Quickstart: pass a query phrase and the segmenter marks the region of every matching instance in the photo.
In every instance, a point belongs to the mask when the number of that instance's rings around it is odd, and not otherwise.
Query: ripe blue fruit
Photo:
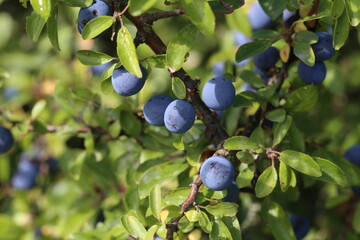
[[[109,62],[104,64],[99,65],[95,65],[91,66],[91,68],[93,75],[98,76],[100,76],[109,66],[113,64],[113,62]]]
[[[279,58],[279,50],[272,46],[268,48],[268,49],[261,53],[256,55],[254,58],[254,63],[256,67],[262,70],[266,70],[275,65]]]
[[[217,111],[222,110],[224,110],[230,106],[233,102],[235,98],[235,89],[232,83],[224,77],[216,76],[208,81],[204,86],[202,90],[202,98],[205,104],[210,108]]]
[[[115,91],[120,95],[125,96],[129,96],[133,95],[137,93],[141,90],[145,83],[146,77],[146,73],[144,68],[140,65],[140,67],[142,72],[142,76],[143,77],[139,78],[137,76],[130,73],[122,66],[114,70],[112,76],[112,85]]]
[[[194,109],[192,105],[188,102],[184,100],[173,100],[167,107],[164,114],[164,122],[167,129],[172,132],[178,134],[183,133],[190,129],[193,126],[195,119],[196,114]]]
[[[344,158],[349,161],[359,166],[360,166],[360,144],[356,144],[347,149],[344,155]]]
[[[164,126],[164,114],[167,107],[173,100],[172,98],[166,95],[156,95],[149,99],[145,104],[143,110],[144,116],[146,121],[151,124],[157,126]]]
[[[323,82],[326,76],[326,72],[327,72],[325,64],[322,62],[315,62],[314,66],[311,67],[300,61],[300,63],[298,65],[298,73],[301,79],[305,82],[309,84],[319,84]]]
[[[225,73],[225,62],[223,61],[218,61],[220,62],[216,62],[212,67],[212,70],[215,75],[220,76],[224,75]]]
[[[335,49],[334,49],[332,44],[333,40],[333,38],[331,34],[327,32],[315,32],[315,33],[318,37],[318,42],[312,45],[312,48],[314,52],[316,61],[323,61],[328,59],[334,55],[335,53]]]
[[[296,238],[300,240],[301,239],[302,239],[307,235],[310,230],[311,226],[309,221],[306,217],[299,215],[294,215],[290,216],[290,221],[294,231]]]
[[[250,8],[248,15],[248,18],[251,26],[254,31],[262,29],[271,27],[274,23],[272,20],[265,12],[262,8],[259,2],[255,2]]]
[[[228,188],[227,189],[227,194],[225,198],[223,198],[223,201],[228,202],[237,202],[239,198],[239,195],[240,191],[235,182],[233,181],[230,187]]]
[[[25,154],[23,154],[19,163],[17,172],[16,173],[12,178],[11,183],[12,181],[12,186],[16,189],[29,189],[36,185],[36,178],[39,172],[39,166],[36,162],[31,162],[30,158]]]
[[[201,167],[200,172],[200,176],[205,186],[212,190],[217,191],[224,190],[228,188],[232,185],[234,178],[234,168],[230,161],[226,158],[221,156],[213,156],[206,160]]]
[[[14,139],[11,132],[6,128],[1,126],[0,126],[0,153],[4,153],[6,152],[11,148],[14,143]]]
[[[296,11],[290,11],[287,9],[286,8],[283,12],[282,18],[285,23],[285,24],[286,27],[290,27],[293,23],[299,19],[298,15],[297,15]]]
[[[113,15],[113,11],[106,1],[102,0],[94,0],[93,4],[90,6],[85,8],[81,8],[78,14],[78,30],[81,35],[82,32],[84,27],[88,22],[97,17],[106,15],[111,16]]]

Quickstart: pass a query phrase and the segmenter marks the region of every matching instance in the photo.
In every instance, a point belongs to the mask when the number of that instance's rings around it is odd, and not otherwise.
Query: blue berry
[[[324,80],[326,76],[326,72],[327,72],[325,64],[322,62],[315,62],[314,66],[311,67],[300,61],[299,65],[298,66],[298,73],[300,77],[305,83],[312,84],[321,84]]]
[[[183,133],[190,129],[193,126],[195,119],[196,114],[194,109],[192,105],[188,102],[183,100],[176,100],[171,102],[168,106],[165,111],[164,118],[164,122],[167,129],[172,132],[178,134]]]
[[[106,1],[102,0],[94,0],[93,4],[90,6],[85,8],[81,8],[78,14],[78,30],[80,34],[82,33],[83,29],[88,22],[95,18],[99,16],[105,16],[103,15],[111,16],[113,15],[113,11],[112,9]]]
[[[254,63],[256,67],[262,70],[266,70],[275,65],[279,58],[279,50],[274,47],[269,47],[268,49],[261,53],[256,55],[254,58]]]
[[[309,221],[306,217],[299,215],[293,215],[291,216],[290,217],[290,221],[294,231],[295,235],[298,240],[302,239],[307,235],[310,230],[311,226]]]
[[[0,126],[0,153],[4,153],[6,152],[12,147],[14,143],[14,139],[12,134],[7,128]]]
[[[215,75],[220,76],[224,75],[225,73],[225,62],[223,61],[218,61],[220,62],[216,62],[212,67],[212,70]]]
[[[225,198],[223,198],[223,201],[228,202],[237,202],[239,199],[239,195],[240,191],[235,182],[233,181],[230,187],[228,188],[227,189],[227,194]]]
[[[327,32],[315,32],[315,33],[318,37],[318,42],[312,45],[312,48],[314,52],[316,61],[323,61],[328,59],[334,55],[335,53],[335,49],[334,49],[332,44],[333,40],[333,38],[331,34]]]
[[[133,95],[137,93],[141,90],[145,83],[146,78],[146,74],[145,69],[141,66],[140,66],[142,73],[143,77],[139,78],[137,76],[130,73],[122,66],[113,71],[112,78],[112,85],[115,91],[120,95],[125,96],[129,96]]]
[[[235,98],[235,89],[232,83],[224,77],[216,76],[208,81],[204,86],[202,90],[202,98],[205,104],[210,108],[214,110],[219,111],[224,110],[230,106],[231,106]]]
[[[299,19],[299,18],[296,11],[290,11],[287,9],[286,8],[283,12],[282,18],[284,22],[286,27],[290,27],[293,23]]]
[[[234,178],[234,168],[230,161],[226,158],[221,156],[213,156],[206,160],[201,167],[200,172],[200,176],[205,186],[212,190],[217,191],[224,190],[230,187],[233,182]]]
[[[107,68],[113,64],[113,62],[109,62],[104,64],[99,65],[95,65],[91,66],[91,68],[93,75],[97,76],[101,76],[101,75]]]
[[[250,8],[248,15],[248,18],[251,26],[254,31],[262,29],[271,27],[274,23],[272,20],[265,12],[262,8],[259,2],[255,2]]]
[[[347,149],[344,155],[344,158],[349,161],[359,166],[360,166],[360,144],[356,144]]]
[[[157,126],[163,126],[165,125],[164,120],[164,114],[167,107],[173,100],[172,98],[166,95],[158,95],[149,99],[145,104],[143,110],[144,116],[146,121],[151,124]]]

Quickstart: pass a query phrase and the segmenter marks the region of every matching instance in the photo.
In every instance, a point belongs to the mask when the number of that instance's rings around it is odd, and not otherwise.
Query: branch
[[[190,183],[191,188],[190,193],[187,199],[180,205],[182,209],[182,213],[177,217],[171,220],[172,221],[168,224],[166,224],[167,231],[165,240],[173,240],[173,235],[178,229],[178,227],[177,227],[180,220],[185,214],[185,213],[189,207],[193,205],[195,202],[196,197],[198,190],[202,183],[200,176],[198,176],[196,180],[191,184]]]
[[[148,14],[143,14],[142,17],[143,21],[147,24],[154,24],[152,23],[158,20],[166,18],[179,16],[184,14],[184,11],[181,9],[174,9],[176,10],[165,11]]]

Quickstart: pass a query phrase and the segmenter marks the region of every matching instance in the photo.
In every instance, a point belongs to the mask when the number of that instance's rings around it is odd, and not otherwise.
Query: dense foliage
[[[0,200],[0,240],[55,239],[88,240],[139,239],[143,240],[162,239],[247,239],[274,239],[281,240],[310,239],[360,239],[360,108],[359,104],[360,82],[360,0],[248,0],[170,0],[0,0]]]

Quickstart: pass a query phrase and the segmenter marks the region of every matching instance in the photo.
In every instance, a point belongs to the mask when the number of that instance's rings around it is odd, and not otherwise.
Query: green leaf
[[[150,192],[155,185],[158,184],[162,186],[177,176],[188,168],[188,164],[169,164],[169,162],[157,165],[150,168],[145,172],[142,175],[140,179],[139,190],[139,195],[141,199],[142,199],[149,195]]]
[[[354,229],[356,233],[360,233],[360,204],[357,204],[354,215],[352,223],[353,229]]]
[[[297,182],[296,177],[296,176],[293,170],[287,166],[284,162],[280,161],[279,174],[279,181],[281,189],[284,193],[291,185],[291,187],[295,187]]]
[[[232,29],[233,29],[243,33],[247,36],[250,37],[252,33],[251,25],[250,24],[246,13],[243,9],[239,8],[241,9],[237,9],[230,14],[226,14],[225,17],[227,24],[231,30]],[[238,23],[241,22],[241,24]]]
[[[335,22],[333,33],[333,43],[335,50],[339,50],[345,43],[348,37],[349,33],[349,28],[350,26],[345,12],[343,12],[343,13]]]
[[[250,140],[250,138],[243,136],[236,136],[227,139],[224,144],[224,148],[230,150],[246,150],[246,149],[250,150],[254,150],[259,148],[259,145],[254,142]]]
[[[125,26],[122,26],[118,32],[117,39],[117,53],[122,63],[126,70],[140,78],[142,77],[142,71],[141,71],[138,58],[137,59],[136,49],[130,34],[128,30]]]
[[[19,0],[23,7],[26,8],[27,8],[27,4],[28,0]]]
[[[172,90],[175,96],[179,99],[184,99],[186,96],[186,87],[184,83],[180,78],[176,77],[175,77],[173,78],[172,79]]]
[[[205,207],[206,211],[215,216],[234,216],[237,214],[238,208],[238,204],[229,202],[222,202],[215,205],[209,205]]]
[[[33,11],[30,16],[27,17],[26,24],[26,31],[29,38],[34,42],[36,42],[38,39],[41,33],[43,28],[44,28],[45,22],[44,18],[43,18],[34,11]]]
[[[187,15],[190,19],[191,21],[203,34],[208,35],[213,35],[215,28],[215,17],[211,9],[211,8],[206,0],[199,0],[195,1],[191,0],[181,0],[182,5]]]
[[[352,26],[356,27],[360,22],[360,7],[359,9],[360,4],[360,0],[344,0],[345,2],[345,6],[349,21]]]
[[[199,219],[199,224],[203,231],[207,233],[210,233],[212,230],[212,222],[210,220],[208,216],[205,212],[201,211],[200,210]]]
[[[181,68],[187,54],[190,50],[194,43],[195,43],[197,35],[197,28],[193,25],[188,25],[176,34],[176,36],[172,39],[168,45],[167,49],[166,58],[167,63],[171,70],[171,72],[175,72]]]
[[[260,76],[256,73],[252,71],[248,70],[243,70],[242,72],[241,70],[240,76],[245,82],[252,86],[256,88],[264,87],[264,83]]]
[[[282,13],[286,8],[287,0],[259,0],[259,2],[262,8],[265,12],[272,20],[276,20]]]
[[[39,100],[34,106],[32,109],[31,113],[31,117],[32,119],[36,119],[44,109],[46,105],[46,101],[44,100]]]
[[[36,120],[32,122],[32,124],[34,131],[35,132],[39,134],[44,134],[48,133],[48,131],[45,125],[41,122],[37,120]]]
[[[230,232],[233,239],[236,240],[242,240],[241,229],[239,221],[237,217],[235,216],[231,217],[222,217],[222,220],[223,222],[226,226]]]
[[[296,33],[294,39],[297,42],[302,42],[308,44],[313,44],[318,42],[318,37],[314,32],[308,31],[300,31]]]
[[[2,214],[0,214],[0,227],[1,225],[0,232],[0,238],[3,239],[7,239],[12,240],[20,239],[20,236],[23,235],[24,231],[24,229],[18,226],[15,223],[13,219],[10,215]]]
[[[160,219],[161,207],[161,189],[159,185],[155,185],[155,186],[150,193],[149,200],[150,204],[149,204],[153,215],[155,218]]]
[[[310,66],[314,66],[315,62],[315,55],[312,48],[311,47],[308,43],[302,42],[296,42],[294,48],[294,52],[295,56],[296,56],[307,65]]]
[[[103,80],[107,79],[111,77],[114,70],[117,65],[116,63],[115,63],[111,65],[105,69],[102,73],[100,77],[101,80]]]
[[[284,162],[287,165],[304,174],[316,177],[321,177],[322,173],[318,164],[309,156],[303,153],[290,150],[286,150],[280,153],[280,160]]]
[[[262,198],[268,196],[273,191],[276,186],[277,181],[278,177],[275,167],[271,166],[270,166],[263,172],[261,174],[257,181],[255,188],[255,193],[258,198]]]
[[[280,205],[277,203],[268,200],[264,202],[263,201],[262,206],[261,213],[264,219],[270,227],[271,230],[274,236],[277,240],[296,240],[296,238],[291,224],[287,215]]]
[[[283,109],[277,109],[273,110],[267,113],[266,116],[267,119],[273,122],[281,123],[284,122],[284,121],[286,117],[286,111]]]
[[[210,189],[205,186],[203,188],[203,195],[208,198],[217,199],[221,199],[225,197],[227,192],[225,190],[221,191],[215,191]]]
[[[130,13],[134,16],[138,16],[145,12],[156,4],[157,0],[129,0],[128,5],[129,5],[129,9]]]
[[[83,29],[82,34],[83,39],[87,40],[96,37],[107,29],[111,26],[112,26],[114,18],[111,16],[99,16],[95,18],[94,18],[85,25]]]
[[[292,26],[293,26],[297,23],[304,22],[312,20],[325,18],[331,16],[331,11],[328,9],[325,10],[315,15],[305,17],[298,20],[293,23]]]
[[[160,54],[158,55],[152,56],[145,59],[146,62],[151,66],[157,68],[167,68],[166,55],[167,54]]]
[[[56,84],[55,88],[55,92],[54,93],[56,102],[69,114],[75,116],[77,113],[76,109],[74,108],[74,104],[75,105],[72,97],[69,93],[69,91],[68,86],[64,83],[60,81]]]
[[[51,14],[47,22],[47,30],[48,36],[52,45],[59,51],[60,51],[60,49],[58,37],[58,6],[56,6],[51,12]]]
[[[199,221],[200,216],[200,212],[196,210],[190,210],[188,211],[187,212],[186,210],[185,215],[190,222],[195,222]]]
[[[149,230],[147,232],[145,236],[145,239],[143,240],[154,240],[154,237],[157,230],[157,225],[152,225],[154,226],[151,226]]]
[[[233,239],[229,230],[226,225],[222,222],[220,218],[215,218],[215,220],[213,223],[212,230],[210,234],[210,240],[233,240]]]
[[[147,233],[145,228],[142,224],[136,217],[132,216],[122,216],[121,219],[121,221],[125,228],[128,233],[133,236],[142,239],[144,239]]]
[[[240,188],[246,187],[250,185],[252,180],[254,176],[254,170],[251,169],[247,166],[246,168],[242,169],[236,179],[236,185]]]
[[[276,123],[274,127],[274,135],[273,146],[275,146],[281,143],[281,142],[288,132],[289,128],[290,129],[292,122],[292,117],[289,115],[287,115],[284,121],[280,123]]]
[[[51,10],[52,6],[51,5],[51,1],[49,0],[30,0],[30,2],[35,12],[40,15],[40,16],[44,18],[45,22],[47,19],[50,15]]]
[[[122,128],[123,132],[124,131],[132,137],[136,137],[140,136],[142,129],[142,125],[140,120],[130,111],[122,111],[120,115],[120,124]]]
[[[165,195],[162,200],[164,205],[179,205],[183,203],[186,199],[187,198],[190,191],[190,187],[181,187],[183,188],[178,188],[165,194]]]
[[[82,8],[91,6],[93,2],[93,0],[63,0],[63,2],[67,5],[71,7],[82,7]]]
[[[322,172],[322,176],[321,176],[317,179],[327,182],[338,184],[344,187],[347,185],[347,179],[345,173],[335,164],[328,160],[322,158],[316,157],[312,158],[316,161],[320,168]]]
[[[260,39],[258,40],[263,39],[272,40],[278,37],[279,33],[277,31],[266,29],[260,29],[262,30],[255,31],[252,36],[253,39]]]
[[[268,49],[274,42],[274,40],[256,40],[256,41],[248,43],[245,44],[240,46],[237,51],[235,57],[236,62],[240,62],[247,59],[252,57]]]
[[[318,97],[317,87],[312,85],[308,85],[297,89],[295,91],[291,92],[287,99],[286,103],[284,107],[289,110],[293,112],[306,112],[312,109],[315,105],[317,101]]]
[[[79,180],[80,178],[81,173],[83,166],[84,163],[86,159],[86,152],[84,151],[77,155],[76,159],[70,162],[68,166],[68,170],[71,177],[72,177],[76,180]]]
[[[113,59],[112,57],[108,55],[103,53],[90,50],[80,50],[78,51],[77,51],[76,55],[80,62],[85,65],[99,65],[104,64],[111,61]]]
[[[101,89],[104,94],[109,94],[114,92],[114,89],[112,85],[111,79],[109,76],[109,78],[101,82]]]
[[[346,13],[344,13],[344,9],[345,5],[344,4],[344,0],[333,0],[333,2],[331,10],[331,14],[334,19],[336,19],[340,17],[343,13],[346,15]]]

